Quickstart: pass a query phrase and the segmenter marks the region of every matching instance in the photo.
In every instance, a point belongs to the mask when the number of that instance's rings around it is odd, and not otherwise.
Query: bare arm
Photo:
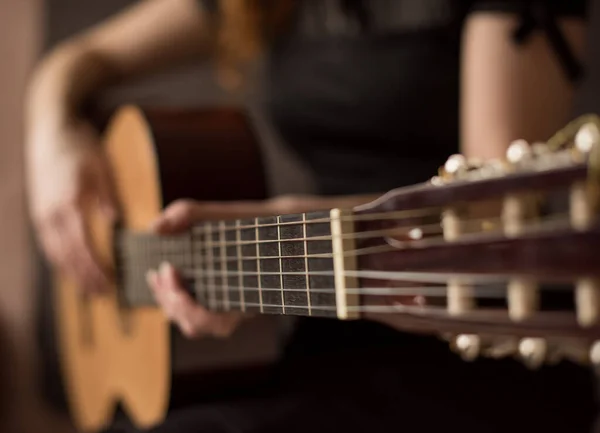
[[[36,122],[38,127],[42,121],[54,124],[60,124],[76,112],[81,102],[108,83],[152,72],[162,67],[170,66],[190,59],[201,54],[205,49],[208,36],[208,28],[205,16],[195,0],[145,0],[95,27],[60,44],[43,60],[33,76],[28,95],[27,116],[30,122]]]
[[[109,168],[104,158],[96,131],[79,113],[81,104],[108,84],[129,79],[190,60],[206,52],[210,25],[196,0],[145,0],[93,28],[60,44],[42,61],[31,80],[26,107],[26,158],[30,209],[41,243],[48,258],[67,273],[76,277],[83,287],[94,288],[106,287],[106,272],[101,267],[90,246],[83,210],[86,203],[98,203],[108,218],[113,219],[118,212],[114,192],[110,183]]]
[[[516,139],[523,138],[529,141],[544,141],[569,121],[575,88],[568,80],[556,56],[545,35],[541,32],[533,33],[525,44],[518,46],[512,40],[511,35],[518,23],[517,17],[508,14],[476,13],[469,20],[464,34],[462,67],[461,120],[461,150],[467,157],[492,158],[502,156],[510,142]],[[560,20],[560,26],[575,55],[581,60],[584,47],[585,27],[583,20],[570,18]]]

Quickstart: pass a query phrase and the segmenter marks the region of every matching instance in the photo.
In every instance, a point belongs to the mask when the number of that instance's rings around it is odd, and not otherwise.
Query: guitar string
[[[393,238],[386,239],[387,244],[353,249],[344,251],[343,256],[348,257],[362,256],[389,252],[431,247],[445,245],[453,245],[441,236],[433,236],[413,241],[400,241]],[[280,254],[244,256],[221,254],[209,260],[212,266],[220,265],[224,262],[235,262],[251,260],[298,259],[329,259],[334,257],[333,253],[305,253],[301,254],[279,255]],[[171,262],[188,259],[189,251],[170,251],[166,244],[154,243],[150,246],[146,245],[142,248],[133,248],[137,251],[142,250],[145,257],[151,256],[161,261]],[[535,223],[535,229],[543,230],[554,229],[565,223],[559,220]],[[122,252],[121,260],[127,261],[136,256],[128,250]],[[201,253],[209,249],[205,246],[190,248],[192,253]],[[502,231],[491,230],[485,233],[486,236],[503,235]],[[462,241],[466,240],[479,233],[468,233],[462,236]],[[243,244],[250,246],[258,246],[258,241]],[[307,241],[312,239],[301,238],[295,240],[299,242]],[[211,248],[221,250],[220,246],[210,247]],[[204,272],[212,272],[209,266]],[[530,231],[534,229],[533,225],[529,225]],[[268,243],[276,243],[279,241],[273,240]],[[242,246],[237,243],[229,246]],[[175,248],[181,245],[170,245]],[[144,260],[140,260],[140,264],[143,265]]]
[[[471,295],[476,298],[506,298],[507,283],[516,276],[473,275],[448,273],[444,274],[420,273],[403,273],[399,275],[390,275],[390,272],[378,271],[360,271],[350,272],[346,271],[345,275],[355,277],[369,277],[378,281],[401,281],[405,283],[447,283],[449,279],[459,280],[470,286]],[[351,294],[357,294],[379,296],[436,296],[447,297],[447,285],[438,285],[436,286],[392,287],[384,287],[347,288],[346,293]],[[224,284],[212,284],[213,289],[235,292],[276,292],[281,293],[281,288],[274,288],[239,286],[231,286]],[[538,281],[540,291],[571,291],[570,287],[564,285],[560,286],[543,286],[549,281]],[[317,294],[336,294],[335,288],[310,288],[308,293]],[[306,289],[296,289],[284,288],[284,293],[306,293]],[[149,289],[145,286],[135,285],[139,289],[128,292],[134,294],[140,291],[146,294]],[[314,273],[321,276],[329,276],[333,277],[335,273],[330,271],[322,271]],[[284,273],[283,275],[304,275],[303,271],[295,273]],[[256,272],[250,274],[259,277],[260,273]],[[269,275],[281,275],[274,272]],[[230,275],[239,275],[239,273],[231,273]]]
[[[349,222],[378,221],[410,219],[417,217],[430,217],[443,215],[447,209],[456,206],[449,205],[447,206],[431,206],[418,209],[411,209],[395,211],[372,212],[357,214],[343,215],[338,218],[324,217],[313,219],[302,219],[302,215],[309,215],[311,212],[275,216],[263,217],[240,218],[225,221],[225,231],[231,231],[239,229],[247,229],[289,226],[305,224],[307,225],[331,223],[332,221]],[[211,233],[215,233],[222,229],[217,226],[223,221],[205,221],[195,224],[190,230],[194,232],[206,233],[204,226],[209,226]],[[258,223],[259,220],[272,219],[285,216],[298,218],[298,221],[290,221],[266,223]],[[477,206],[484,202],[490,202],[490,199],[476,201],[470,204]],[[254,224],[241,224],[242,221],[254,220]],[[503,198],[499,198],[491,201],[501,201]],[[458,206],[465,207],[465,203]],[[237,226],[236,227],[236,223],[241,223]]]
[[[440,207],[431,207],[422,209],[371,213],[355,215],[343,215],[336,220],[343,222],[354,222],[384,220],[397,219],[432,216],[440,215],[444,210]],[[302,220],[302,215],[309,215],[310,211],[306,213],[302,213],[287,215],[280,215],[280,217],[291,216],[299,218],[299,221],[288,221],[276,223],[250,224],[240,225],[236,228],[235,223],[249,220],[270,219],[276,218],[276,216],[266,217],[243,218],[226,221],[225,231],[231,231],[241,229],[249,229],[299,225],[304,224],[309,225],[331,223],[333,220],[329,217]],[[213,233],[218,231],[219,229],[215,227],[216,221],[207,221],[195,225],[190,229],[194,232],[204,232],[203,226],[209,225]]]
[[[354,294],[380,296],[405,296],[409,297],[416,296],[447,297],[447,286],[435,286],[393,287],[383,287],[349,288],[344,289],[347,294]],[[483,298],[504,298],[506,295],[506,286],[493,284],[488,285],[490,286],[482,285],[469,286],[474,297]],[[271,288],[259,287],[214,285],[215,287],[223,291],[236,292],[242,291],[247,292],[276,292],[281,295],[281,288]],[[310,288],[309,294],[336,294],[335,288]],[[559,286],[547,287],[540,287],[545,291],[569,291],[568,288]],[[284,288],[284,293],[307,293],[306,289]]]
[[[572,310],[546,311],[538,310],[527,320],[520,322],[515,322],[511,320],[507,309],[499,307],[481,307],[463,312],[459,317],[451,315],[446,306],[431,305],[414,303],[408,305],[399,301],[382,304],[352,305],[346,307],[349,312],[366,313],[374,313],[415,314],[422,317],[431,316],[438,316],[456,321],[483,320],[487,322],[504,321],[515,327],[528,326],[537,319],[552,318],[552,325],[557,326],[562,321],[571,321],[576,327],[576,312]],[[240,302],[236,300],[230,300],[228,304],[229,308],[224,308],[224,304],[213,306],[210,311],[219,312],[245,312],[250,314],[259,312],[269,314],[282,314],[277,312],[282,309],[282,304],[251,302]],[[322,305],[286,305],[289,310],[307,310],[337,312],[337,307],[333,305]],[[156,306],[155,300],[149,298],[147,303]],[[240,310],[230,308],[232,307],[239,308]],[[254,307],[257,311],[251,310]]]
[[[414,227],[408,229],[399,228],[342,235],[342,239],[366,240],[383,238],[393,243],[386,245],[381,245],[345,251],[344,255],[361,255],[373,252],[386,252],[396,250],[405,246],[422,248],[429,246],[439,245],[440,241],[446,244],[452,244],[443,239],[443,230],[436,224]],[[150,254],[158,250],[160,254],[166,257],[175,257],[186,253],[181,251],[170,251],[169,248],[181,250],[181,246],[177,241],[193,242],[186,239],[169,239],[153,238],[149,243],[147,239],[137,239],[129,237],[124,237],[116,244],[122,248],[144,249]],[[276,244],[282,242],[324,241],[333,240],[334,236],[301,237],[291,239],[255,240],[223,242],[213,248],[243,246],[255,246],[261,244]],[[561,228],[561,226],[570,227],[570,222],[561,214],[543,219],[531,220],[526,228],[530,231]],[[463,241],[473,236],[484,235],[488,236],[505,234],[502,229],[490,230],[482,231],[466,230],[460,240]],[[329,258],[333,257],[332,253],[321,253],[319,254],[301,254],[280,256],[284,258]],[[412,235],[415,239],[406,241],[396,239],[389,234],[396,236],[405,235],[410,236],[416,229],[419,236]],[[279,258],[279,255],[266,256],[243,256],[242,260],[251,259],[260,259]],[[217,263],[221,260],[234,261],[239,260],[238,256],[227,255],[213,260]],[[484,224],[490,220],[484,218],[465,222],[465,226],[476,223]],[[442,236],[421,237],[426,234],[437,234]],[[193,240],[198,243],[203,240]]]
[[[431,288],[425,289],[421,287],[421,288],[411,295],[406,288],[398,290],[394,293],[393,288],[391,292],[389,288],[373,288],[359,289],[348,293],[353,294],[388,295],[397,294],[407,296],[435,296],[435,289]],[[243,275],[254,275],[258,277],[262,275],[267,275],[270,273],[260,272],[232,272],[228,270],[226,272],[222,271],[218,273],[211,269],[205,269],[204,272],[199,272],[200,275],[217,274],[222,277],[226,278],[233,275],[238,277],[238,279]],[[151,242],[150,247],[159,245],[159,251],[162,259],[169,259],[172,261],[177,258],[170,252],[165,250],[164,246],[167,245],[177,246],[171,239],[164,240],[159,238],[162,242]],[[220,289],[224,292],[226,290],[232,290],[237,292],[252,291],[259,291],[261,288],[244,288],[236,287],[227,289],[224,285],[216,285],[211,290]],[[431,233],[435,231],[439,233],[444,231],[439,229],[439,224],[424,226],[418,227],[420,230]],[[362,235],[366,238],[370,236],[379,237],[384,233],[389,233],[394,230],[386,230],[373,233],[367,233],[367,237],[363,231]],[[281,277],[284,275],[297,275],[306,276],[306,271],[296,273],[289,273],[275,272],[271,274]],[[282,258],[300,258],[317,257],[317,255],[304,254],[302,255],[282,256]],[[370,275],[362,271],[354,275],[356,276],[381,278],[385,275],[381,274],[377,275]],[[346,252],[351,254],[372,253],[373,250],[364,249],[360,250],[357,250]],[[241,260],[252,259],[257,259],[280,258],[280,256],[265,256],[263,257],[245,257]],[[288,241],[297,241],[318,240],[323,239],[315,237],[310,238],[302,237],[304,238],[291,239]],[[489,222],[489,219],[481,218],[474,221],[463,221],[463,225],[470,223],[481,223],[482,221]],[[379,252],[398,249],[396,247],[388,246],[383,246],[382,250],[380,246]],[[438,295],[442,295],[447,294],[447,287],[440,287]],[[152,254],[154,248],[149,248],[147,244],[145,254]],[[245,244],[258,246],[259,241],[250,241]],[[240,257],[236,256],[234,257],[227,257],[226,260],[240,260]],[[555,219],[563,218],[563,216],[559,215],[547,219]],[[473,295],[477,297],[481,297],[475,288]],[[317,273],[323,275],[327,275],[334,276],[333,272],[327,273]],[[196,278],[198,271],[191,271],[192,275]],[[222,237],[223,229],[222,225],[220,230],[218,232]],[[240,246],[240,242],[237,242],[232,245]],[[265,303],[262,302],[258,305],[265,307]],[[281,288],[278,288],[273,290],[280,292]],[[183,274],[185,274],[187,269],[182,269]],[[206,226],[203,228],[207,231],[210,229]],[[427,238],[427,241],[431,242],[432,238]],[[264,241],[267,242],[279,242],[276,240],[271,241]],[[505,295],[500,294],[499,297],[505,297]],[[327,239],[332,239],[332,236],[328,236]],[[315,293],[314,291],[309,289],[309,292]],[[189,277],[190,272],[188,269],[187,273]],[[452,277],[457,278],[453,273]],[[305,288],[301,290],[305,293]],[[492,295],[489,291],[488,291],[488,295]],[[385,277],[390,278],[389,274]],[[410,244],[414,244],[414,242],[409,242]],[[396,231],[400,230],[396,227]],[[219,257],[223,257],[222,253]],[[214,260],[212,261],[216,262],[219,260]],[[405,276],[399,278],[407,278]],[[268,291],[264,287],[263,290]],[[495,296],[499,296],[497,292]],[[414,231],[414,228],[409,229]],[[490,231],[487,232],[489,235]],[[438,239],[437,237],[433,239]],[[334,291],[330,293],[335,293]],[[251,305],[246,306],[251,307]]]
[[[417,286],[415,287],[386,287],[352,288],[346,289],[348,294],[357,294],[374,296],[425,297],[437,297],[448,298],[447,286]],[[511,279],[504,275],[499,277],[475,275],[448,274],[444,275],[436,275],[436,281],[459,277],[466,282],[470,278],[473,285],[475,279],[486,283],[469,286],[471,296],[476,300],[489,299],[506,299],[507,287],[494,284],[493,280],[502,281]],[[388,304],[380,305],[370,305],[348,306],[351,311],[361,312],[399,313],[400,306],[407,306],[397,302],[393,307]],[[215,285],[214,289],[227,290],[234,292],[254,293],[258,296],[259,292],[280,292],[281,288],[235,287],[220,285]],[[282,304],[276,304],[265,302],[240,302],[234,299],[229,299],[228,306],[238,306],[244,308],[282,308]],[[147,287],[143,287],[140,294],[137,290],[130,294],[129,299],[134,300],[143,298],[153,303],[152,294]],[[431,280],[431,274],[427,273],[416,274],[411,272],[403,276],[404,280],[414,279],[419,280]],[[310,302],[310,308],[319,311],[325,310],[336,311],[335,305],[320,305]],[[210,309],[221,311],[231,311],[231,308],[226,308],[216,296]],[[322,293],[335,294],[335,288],[327,289],[310,289],[309,294],[318,294]],[[540,286],[539,291],[569,291],[567,287],[550,287]],[[288,308],[301,309],[308,309],[309,302],[307,297],[307,305],[287,304]],[[302,292],[306,293],[305,289],[285,289],[285,292]],[[435,308],[429,305],[421,305],[419,311]],[[507,308],[495,308],[488,311],[505,312]],[[373,277],[382,278],[385,273],[379,272]],[[323,275],[327,274],[333,276],[333,272],[318,272]],[[361,274],[365,272],[357,272],[354,274]]]
[[[286,275],[291,275],[306,276],[306,271],[294,273],[288,272],[272,272],[274,273],[259,272],[222,270],[218,273],[213,269],[207,268],[200,271],[196,269],[190,269],[182,266],[179,270],[184,276],[190,276],[197,277],[202,276],[217,275],[223,277],[237,276],[239,278],[245,275],[248,276],[275,275],[281,276]],[[401,280],[406,280],[415,277],[408,277],[406,273],[388,272],[387,274],[383,272],[361,271],[347,271],[343,274],[350,276],[376,279]],[[176,262],[177,256],[161,254],[160,260]],[[297,255],[293,256],[284,256],[284,258],[300,258],[317,257],[317,255]],[[313,275],[333,276],[334,272],[312,272]],[[280,256],[266,256],[260,258],[264,260],[271,258],[271,260]],[[448,279],[451,278],[457,278],[456,274],[451,274],[442,278]],[[353,254],[369,253],[369,251],[356,250]],[[396,248],[390,246],[385,250],[395,250]],[[436,273],[424,273],[427,275],[440,275]],[[251,258],[244,258],[241,260],[251,259],[255,259],[256,257]],[[235,260],[239,260],[239,257],[235,257]]]
[[[504,308],[487,307],[466,311],[459,316],[451,315],[445,306],[418,305],[407,305],[400,302],[384,304],[353,305],[346,307],[347,311],[357,313],[400,314],[426,318],[436,316],[437,318],[448,319],[455,322],[479,321],[483,320],[487,323],[502,323],[513,328],[523,327],[528,329],[537,320],[545,320],[545,326],[549,323],[556,327],[562,326],[566,323],[578,326],[576,322],[576,312],[568,310],[554,311],[537,311],[528,320],[516,322],[510,318],[508,311]],[[281,304],[249,302],[242,303],[234,300],[229,302],[230,307],[244,308],[247,314],[251,314],[261,312],[261,314],[280,314]],[[311,310],[325,312],[337,313],[337,307],[333,305],[288,305],[287,308],[291,310]],[[218,306],[211,311],[220,312],[243,312],[240,310],[235,310],[222,308]]]

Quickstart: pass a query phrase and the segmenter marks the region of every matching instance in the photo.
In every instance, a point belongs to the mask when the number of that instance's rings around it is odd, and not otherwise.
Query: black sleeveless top
[[[378,192],[425,180],[434,174],[449,155],[458,151],[460,50],[461,34],[466,18],[476,11],[517,12],[524,18],[511,36],[519,44],[535,31],[546,32],[567,77],[574,82],[581,76],[581,67],[569,51],[561,48],[561,36],[552,19],[541,18],[563,16],[586,17],[586,0],[529,1],[521,0],[299,0],[289,30],[273,42],[267,55],[264,102],[273,126],[288,145],[313,171],[321,194],[346,194]],[[534,377],[513,361],[497,362],[482,360],[466,365],[449,351],[447,343],[433,338],[400,333],[381,325],[364,321],[347,322],[325,319],[308,318],[300,320],[288,342],[285,360],[292,363],[318,355],[320,360],[333,359],[328,372],[316,370],[311,374],[331,375],[331,370],[347,371],[339,363],[353,362],[352,375],[382,393],[390,394],[399,391],[389,384],[391,379],[417,384],[417,389],[443,401],[454,400],[495,417],[491,397],[478,400],[477,395],[486,391],[498,394],[498,405],[511,400],[511,410],[532,417],[547,417],[562,395],[580,393],[578,406],[590,403],[585,373],[559,375],[555,369]],[[541,391],[548,378],[559,390],[552,396]],[[205,6],[218,15],[218,2],[205,0]],[[338,357],[344,351],[352,351],[352,357]],[[499,417],[498,432],[503,424]],[[579,420],[584,426],[590,420]]]

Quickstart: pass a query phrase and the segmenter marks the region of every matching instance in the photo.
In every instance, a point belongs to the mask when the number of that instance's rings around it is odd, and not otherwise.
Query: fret
[[[277,242],[278,246],[279,264],[279,268],[280,272],[283,272],[282,265],[282,259],[281,236],[281,218],[279,215],[276,220],[277,222]],[[286,314],[286,307],[285,296],[283,291],[284,289],[283,280],[283,276],[284,275],[280,274],[280,278],[279,285],[281,291],[282,307],[282,314]]]
[[[196,272],[196,277],[194,283],[194,292],[196,300],[199,304],[206,307],[208,304],[207,281],[206,264],[204,246],[205,248],[205,236],[204,232],[199,232],[192,235],[192,250],[193,254],[192,259],[192,267]]]
[[[226,284],[226,280],[224,280],[222,265],[222,259],[221,254],[222,248],[220,224],[218,221],[209,223],[211,230],[211,244],[213,263],[210,271],[213,277],[213,292],[215,303],[213,309],[216,311],[225,311],[225,296],[223,290]]]
[[[257,286],[259,295],[260,310],[262,314],[264,311],[264,305],[263,307],[264,302],[260,274],[260,259],[259,244],[258,242],[259,238],[258,223],[258,219],[254,219],[255,245],[256,268],[257,278]]]
[[[306,252],[305,219],[304,214],[300,215],[288,215],[280,217],[279,236],[279,240],[290,240],[297,239],[299,241],[281,242],[279,251],[281,259],[280,260],[282,272],[282,282],[285,310],[286,314],[295,315],[311,315],[309,296],[309,284],[307,270],[308,270]],[[288,273],[299,273],[304,273],[300,275],[291,275]],[[294,222],[298,224],[289,224]]]
[[[262,292],[263,312],[273,314],[283,314],[285,310],[282,291],[281,280],[281,261],[279,251],[280,247],[279,236],[279,228],[277,224],[278,217],[265,217],[256,219],[257,229],[257,241],[268,241],[257,243],[257,256],[260,287]]]
[[[207,307],[213,311],[217,309],[217,304],[214,269],[214,265],[215,261],[214,258],[213,235],[210,221],[203,224],[204,229],[205,253],[205,265],[206,281],[208,296],[208,300]]]
[[[226,246],[226,232],[225,230],[226,226],[224,221],[219,221],[219,246],[220,258],[219,262],[220,266],[221,276],[220,280],[221,284],[216,286],[218,291],[219,289],[222,296],[223,304],[223,308],[226,312],[230,310],[229,294],[228,285],[229,287],[228,268],[228,264]]]
[[[308,251],[307,244],[306,221],[306,213],[302,213],[302,230],[303,242],[304,264],[305,277],[306,295],[306,299],[308,315],[312,315],[312,308],[310,300],[310,289],[308,269],[309,269],[308,264]]]
[[[224,235],[224,242],[228,243],[224,250],[224,255],[226,259],[224,262],[225,270],[227,274],[226,280],[226,286],[229,309],[244,311],[243,292],[243,283],[241,273],[241,250],[239,245],[233,245],[239,242],[239,231],[234,228],[239,227],[239,221],[229,222],[224,223],[225,234]]]
[[[331,240],[310,240],[310,238],[324,236],[331,237],[331,224],[329,221],[330,215],[327,211],[324,212],[312,212],[306,214],[306,221],[308,222],[325,218],[325,222],[309,223],[305,225],[306,237],[308,239],[306,252],[308,257],[309,289],[310,295],[309,300],[311,307],[312,316],[331,317],[337,317],[335,309],[326,310],[319,307],[336,307],[336,299],[334,291],[335,287],[335,280],[333,275],[313,275],[312,272],[334,272],[334,267],[333,258],[311,257],[311,255],[320,254],[333,254],[333,249]],[[323,293],[315,292],[314,289],[322,289],[331,290],[331,293]]]
[[[192,269],[194,264],[193,261],[194,256],[193,245],[193,237],[185,234],[184,236],[174,240],[174,244],[173,247],[177,253],[173,254],[176,259],[171,263],[178,269]],[[190,295],[195,295],[196,276],[181,274],[180,278],[185,289]],[[178,254],[179,250],[181,250],[181,254]]]
[[[238,246],[241,258],[241,270],[245,273],[252,273],[252,275],[244,274],[241,277],[245,300],[246,311],[249,313],[257,313],[262,312],[262,300],[259,281],[257,274],[258,270],[257,250],[258,246],[256,243],[256,228],[254,219],[245,219],[238,222],[239,226],[247,227],[239,230],[239,237],[243,244]]]

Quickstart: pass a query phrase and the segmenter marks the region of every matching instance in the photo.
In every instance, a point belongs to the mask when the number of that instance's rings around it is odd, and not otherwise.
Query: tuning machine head
[[[452,349],[460,355],[464,360],[468,361],[472,361],[478,358],[481,354],[482,347],[482,342],[480,336],[472,334],[463,334],[456,336],[452,342]]]
[[[494,176],[494,175],[504,173],[504,165],[502,161],[497,160],[483,161],[477,158],[466,159],[462,154],[454,154],[449,157],[443,167],[440,168],[438,175],[431,179],[432,185],[441,185],[458,180],[476,180]]]
[[[546,143],[538,142],[530,143],[523,139],[519,139],[512,142],[507,149],[505,156],[508,166],[513,170],[532,166],[542,160],[547,159],[552,156],[553,153]]]
[[[596,124],[591,122],[583,125],[579,129],[575,137],[574,143],[574,147],[579,154],[586,155],[591,153],[594,148],[599,145],[600,141],[600,132]]]
[[[597,123],[589,122],[581,126],[575,136],[574,143],[574,159],[577,161],[583,161],[587,160],[590,170],[590,174],[597,182],[600,181],[600,131]]]
[[[447,339],[449,341],[451,349],[460,356],[464,361],[473,361],[481,357],[495,359],[500,359],[515,356],[518,352],[518,340],[516,337],[504,336],[480,335],[470,334],[461,334],[453,336],[448,336]]]
[[[451,179],[455,179],[460,178],[463,174],[467,172],[469,165],[466,158],[460,154],[454,154],[449,157],[443,167],[443,177]]]
[[[526,140],[520,139],[511,143],[506,152],[506,158],[509,163],[513,165],[516,165],[532,159],[535,153],[533,148]]]

